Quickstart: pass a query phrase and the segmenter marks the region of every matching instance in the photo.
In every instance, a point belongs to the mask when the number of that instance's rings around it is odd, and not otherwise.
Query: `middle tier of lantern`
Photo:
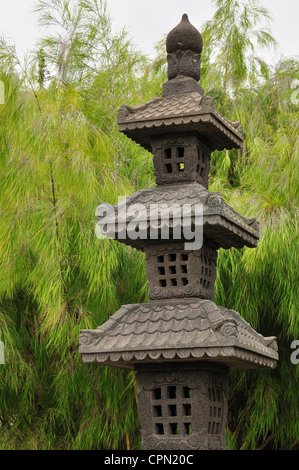
[[[240,248],[244,246],[256,247],[259,236],[259,227],[255,218],[247,219],[234,211],[231,207],[226,204],[218,193],[209,192],[201,185],[197,183],[184,185],[160,187],[139,191],[121,202],[115,206],[103,204],[97,208],[98,224],[102,235],[112,238],[145,252],[149,291],[149,299],[154,300],[188,297],[197,297],[213,300],[216,275],[217,249],[222,247],[227,249],[233,247]],[[188,206],[187,217],[184,209]]]
[[[197,133],[180,133],[161,137],[152,138],[152,151],[154,156],[153,161],[155,169],[156,181],[157,185],[164,185],[184,183],[192,183],[196,182],[208,189],[208,179],[210,167],[210,160],[211,150],[199,137]]]
[[[214,300],[214,285],[216,277],[217,251],[205,244],[198,250],[193,250],[185,251],[183,243],[176,242],[171,243],[151,244],[147,244],[145,248],[146,258],[146,270],[148,279],[149,293],[149,299],[154,300],[187,297],[197,297]]]
[[[193,184],[162,186],[146,190],[140,190],[113,206],[103,202],[97,209],[96,213],[101,234],[109,238],[118,240],[139,250],[145,251],[146,246],[153,243],[157,244],[173,241],[192,242],[189,235],[202,229],[204,243],[215,249],[226,248],[256,247],[259,237],[259,225],[255,217],[247,218],[239,214],[225,202],[219,193],[209,191],[197,182]],[[198,216],[201,210],[201,217]]]

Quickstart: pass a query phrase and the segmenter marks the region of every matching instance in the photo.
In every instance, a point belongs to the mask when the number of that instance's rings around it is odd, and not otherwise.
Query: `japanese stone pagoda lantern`
[[[143,449],[171,449],[182,450],[225,449],[225,427],[227,415],[226,387],[229,369],[275,368],[278,358],[276,338],[259,335],[237,312],[214,304],[214,288],[218,248],[256,247],[259,237],[259,226],[255,218],[247,219],[229,207],[218,193],[208,191],[208,179],[211,153],[215,150],[241,148],[243,140],[242,128],[239,122],[230,122],[215,109],[213,97],[205,95],[199,84],[202,43],[202,36],[190,23],[185,13],[180,24],[170,32],[166,40],[168,68],[168,81],[163,86],[163,96],[133,108],[121,106],[118,116],[119,130],[153,154],[157,188],[139,191],[114,207],[119,222],[113,232],[113,220],[103,223],[103,212],[98,207],[99,223],[106,235],[117,239],[145,253],[149,290],[149,303],[122,306],[108,321],[94,330],[82,330],[80,336],[80,352],[84,362],[135,370],[138,389],[138,405]],[[152,239],[150,216],[144,220],[142,238],[134,237],[129,228],[130,220],[128,209],[134,204],[140,204],[149,213],[152,204],[174,204],[181,209],[185,204],[202,206],[203,244],[199,249],[186,250],[182,218],[170,219],[168,240],[162,238],[163,218],[158,219],[155,228],[158,239]],[[195,211],[191,211],[190,224],[195,225]]]

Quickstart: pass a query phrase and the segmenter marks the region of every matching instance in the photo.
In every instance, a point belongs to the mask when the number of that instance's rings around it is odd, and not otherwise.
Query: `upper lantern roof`
[[[243,135],[242,128],[239,122],[232,122],[223,117],[215,108],[214,100],[210,95],[203,96],[197,91],[187,93],[177,94],[160,98],[154,99],[142,105],[133,108],[123,105],[120,109],[118,115],[118,120],[119,130],[149,151],[152,151],[152,139],[159,135],[183,132],[197,132],[202,140],[209,146],[211,150],[219,150],[237,148],[241,148],[243,141]],[[179,82],[180,78],[173,81]]]
[[[168,80],[163,86],[163,96],[149,101],[137,107],[121,106],[118,115],[119,130],[147,150],[152,151],[152,138],[164,134],[171,134],[181,132],[197,132],[200,136],[201,140],[208,145],[211,151],[236,148],[241,148],[243,141],[243,132],[240,122],[231,122],[215,109],[215,104],[212,96],[204,95],[204,91],[198,82],[200,78],[201,64],[201,54],[203,43],[201,33],[188,21],[188,16],[184,14],[180,23],[168,34],[166,42],[168,70]]]

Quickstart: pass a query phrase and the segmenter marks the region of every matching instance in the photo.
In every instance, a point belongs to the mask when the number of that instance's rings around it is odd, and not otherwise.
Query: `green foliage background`
[[[0,50],[0,79],[5,85],[5,104],[0,107],[0,339],[5,343],[6,363],[0,367],[0,449],[138,449],[140,445],[134,373],[83,364],[78,353],[79,330],[99,326],[124,303],[147,302],[147,281],[143,254],[113,241],[99,241],[95,236],[95,208],[103,201],[115,204],[118,196],[155,186],[152,156],[118,132],[116,117],[121,104],[136,105],[161,94],[166,75],[164,40],[157,44],[155,59],[151,61],[135,49],[124,30],[115,37],[106,2],[91,0],[55,0],[37,2],[36,12],[42,25],[53,29],[40,42],[24,63],[17,58],[14,46],[2,39]],[[243,4],[235,0],[214,0],[215,14],[209,23],[200,26],[195,18],[190,19],[204,36],[201,83],[206,93],[214,96],[219,110],[232,120],[240,120],[244,128],[245,140],[243,150],[213,153],[209,189],[221,193],[227,202],[244,216],[258,216],[262,234],[258,249],[220,250],[215,303],[237,311],[263,335],[277,335],[281,362],[275,371],[238,371],[230,373],[229,406],[227,440],[229,449],[298,449],[299,438],[298,395],[298,368],[290,362],[290,343],[299,337],[298,304],[298,242],[297,219],[298,195],[298,105],[294,102],[292,84],[299,78],[298,63],[294,58],[284,58],[274,67],[257,56],[258,47],[275,47],[275,41],[266,25],[271,16],[256,0]]]

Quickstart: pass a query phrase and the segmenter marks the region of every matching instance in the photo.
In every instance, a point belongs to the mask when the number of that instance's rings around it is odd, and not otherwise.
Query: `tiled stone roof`
[[[96,362],[108,365],[133,368],[135,363],[158,361],[178,361],[207,360],[211,359],[215,362],[223,363],[233,369],[240,368],[256,368],[267,367],[274,368],[278,359],[276,338],[265,338],[259,334],[236,312],[217,305],[213,301],[198,299],[183,300],[174,301],[156,301],[146,304],[125,305],[108,320],[105,324],[94,330],[82,330],[80,337],[80,352],[85,362]]]
[[[122,231],[133,218],[133,216],[127,218],[125,212],[127,208],[134,204],[142,204],[147,209],[147,227],[149,231],[151,225],[149,213],[151,204],[165,205],[170,206],[175,203],[181,207],[187,203],[195,208],[195,204],[202,204],[203,208],[204,238],[209,239],[209,244],[213,245],[217,248],[222,247],[227,249],[233,247],[240,248],[244,246],[256,247],[259,236],[259,225],[255,218],[248,219],[240,215],[224,202],[220,194],[213,192],[209,192],[199,184],[195,183],[193,184],[165,187],[158,187],[153,189],[141,190],[130,196],[124,201],[115,206],[115,214],[122,214],[121,218],[124,222],[116,226],[116,239],[118,233]],[[142,250],[145,242],[146,241],[138,239],[134,240],[129,237],[121,241]],[[181,217],[171,220],[171,227],[175,227],[177,224],[182,225]],[[157,229],[161,229],[163,223],[169,223],[159,220]],[[100,205],[95,214],[100,216]],[[106,234],[109,238],[109,226]],[[101,225],[101,217],[99,217],[99,225]],[[194,210],[192,222],[194,223]]]
[[[222,116],[214,107],[214,100],[210,95],[202,96],[198,91],[181,95],[177,97],[173,96],[168,96],[154,99],[144,104],[133,108],[123,105],[120,109],[118,115],[118,120],[119,130],[136,142],[145,147],[146,149],[151,150],[151,135],[160,133],[188,131],[197,131],[207,142],[211,147],[212,150],[216,149],[221,150],[241,147],[243,140],[243,134],[241,126],[239,122],[233,123]]]

